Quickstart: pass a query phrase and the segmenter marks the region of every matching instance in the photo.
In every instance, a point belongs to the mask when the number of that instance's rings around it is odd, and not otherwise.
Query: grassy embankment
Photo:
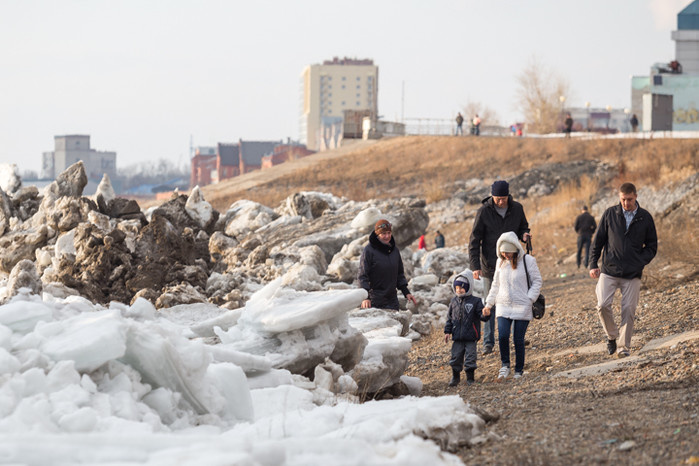
[[[629,181],[640,187],[649,186],[657,189],[670,187],[699,171],[699,140],[602,139],[584,140],[509,138],[464,138],[423,136],[389,139],[313,165],[309,165],[244,191],[236,190],[234,181],[227,187],[222,183],[212,203],[222,212],[235,200],[245,198],[273,207],[293,193],[306,190],[321,191],[356,200],[414,195],[433,202],[452,197],[456,181],[477,178],[488,184],[498,178],[506,179],[546,163],[562,163],[579,160],[597,160],[611,164],[617,172],[615,178],[608,183],[586,177],[558,187],[551,195],[523,201],[527,213],[541,213],[531,223],[538,245],[575,244],[571,224],[583,203],[590,205],[603,194],[616,189],[622,182]],[[696,215],[676,215],[656,219],[664,252],[687,260],[687,250],[698,251]],[[471,220],[444,229],[448,244],[464,243],[470,231]],[[570,250],[550,251],[555,255],[569,254]],[[429,225],[432,231],[441,225]]]

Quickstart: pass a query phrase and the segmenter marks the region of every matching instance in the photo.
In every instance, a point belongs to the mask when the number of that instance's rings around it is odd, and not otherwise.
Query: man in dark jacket
[[[586,269],[588,266],[589,251],[592,237],[597,227],[595,219],[588,211],[587,206],[583,206],[581,214],[577,216],[574,226],[575,231],[578,235],[577,242],[577,249],[576,258],[577,266],[579,269],[582,261]],[[583,249],[585,250],[583,259],[581,257],[581,253]]]
[[[607,349],[609,354],[613,354],[617,349],[617,337],[621,343],[618,352],[618,357],[624,357],[629,355],[634,324],[635,311],[638,303],[643,269],[655,257],[657,250],[657,234],[653,219],[650,213],[638,205],[636,187],[630,183],[623,183],[619,189],[620,204],[607,209],[601,217],[598,230],[593,241],[590,256],[590,277],[599,278],[596,289],[598,303],[597,307],[601,322],[607,337]],[[612,312],[612,300],[617,289],[621,289],[621,326],[617,329]],[[602,266],[597,265],[602,255]]]
[[[396,290],[399,289],[407,299],[417,305],[416,301],[408,289],[408,283],[404,273],[404,268],[401,256],[392,236],[392,225],[386,220],[378,220],[369,239],[369,243],[365,248],[361,255],[358,274],[359,285],[368,292],[368,298],[362,302],[361,309],[370,307],[399,310],[399,304]]]
[[[522,205],[514,200],[509,193],[509,184],[503,180],[497,180],[491,187],[491,196],[484,199],[476,214],[470,238],[469,247],[470,267],[473,271],[474,279],[481,279],[483,283],[483,297],[487,296],[491,285],[497,259],[496,247],[497,241],[502,234],[509,231],[513,231],[521,241],[526,241],[530,238],[529,227]],[[483,354],[490,354],[493,350],[495,339],[495,315],[494,311],[484,325],[483,338]]]

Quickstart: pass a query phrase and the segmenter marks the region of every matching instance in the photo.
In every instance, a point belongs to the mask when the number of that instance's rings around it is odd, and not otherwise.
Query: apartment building
[[[378,67],[369,59],[335,58],[319,64],[309,65],[303,71],[301,78],[301,90],[300,141],[310,150],[315,151],[334,147],[340,144],[342,136],[345,111],[350,110],[368,111],[375,119],[378,113]]]

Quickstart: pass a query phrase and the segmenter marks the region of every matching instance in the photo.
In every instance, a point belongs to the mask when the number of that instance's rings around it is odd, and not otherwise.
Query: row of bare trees
[[[544,64],[537,57],[531,57],[523,69],[516,77],[517,86],[516,107],[521,113],[527,125],[528,132],[541,134],[555,132],[561,124],[565,101],[570,95],[571,90],[569,82],[554,70]],[[468,118],[478,114],[483,121],[490,125],[500,125],[499,119],[495,111],[479,102],[467,102],[463,107],[463,114]]]

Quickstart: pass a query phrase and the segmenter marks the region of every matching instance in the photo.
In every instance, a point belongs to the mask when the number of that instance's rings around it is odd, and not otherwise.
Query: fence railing
[[[456,135],[457,124],[451,119],[425,118],[407,118],[404,120],[405,126],[405,135]],[[481,135],[509,135],[509,129],[500,126],[490,125],[481,125],[480,132]],[[462,126],[464,136],[470,135],[471,125],[466,120]]]

